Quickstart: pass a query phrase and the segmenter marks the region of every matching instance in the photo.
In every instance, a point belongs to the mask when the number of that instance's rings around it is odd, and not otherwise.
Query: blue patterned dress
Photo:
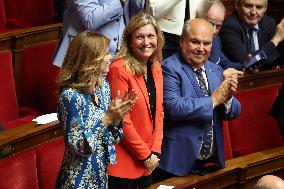
[[[108,128],[103,124],[101,120],[107,109],[108,105],[110,102],[110,92],[108,83],[104,81],[103,87],[96,90],[96,94],[99,98],[101,102],[98,106],[94,105],[90,94],[78,92],[77,90],[70,88],[64,88],[60,94],[58,112],[58,118],[64,131],[65,149],[64,157],[59,174],[57,179],[56,188],[72,188],[76,189],[81,188],[106,189],[108,181],[107,168],[108,163],[112,164],[116,163],[116,159],[114,143],[118,143],[122,137],[122,129],[115,127]]]

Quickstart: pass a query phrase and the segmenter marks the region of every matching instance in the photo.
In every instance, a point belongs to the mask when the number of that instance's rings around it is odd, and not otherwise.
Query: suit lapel
[[[241,29],[242,34],[241,34],[246,47],[247,52],[249,48],[248,46],[248,42],[249,44],[248,39],[247,32],[246,28],[237,17],[238,17],[236,12],[234,12],[235,15],[237,20],[238,20],[239,25]]]
[[[135,75],[133,76],[137,84],[138,85],[143,96],[148,108],[148,111],[150,111],[150,107],[149,102],[148,93],[145,83],[143,76],[137,76]]]
[[[158,100],[161,95],[159,90],[159,86],[161,81],[159,78],[159,74],[157,72],[156,68],[153,66],[151,66],[151,70],[153,75],[154,82],[156,91],[156,108],[157,106]]]
[[[191,66],[183,62],[183,60],[179,60],[182,62],[183,71],[184,70],[189,80],[192,84],[192,85],[194,88],[196,92],[198,97],[202,97],[202,92],[200,88],[195,75],[193,70]]]
[[[263,27],[262,23],[262,19],[258,24],[258,29],[259,27],[257,34],[259,45],[259,47],[265,46],[264,45],[267,41],[264,36],[266,35],[264,33],[265,29]]]
[[[211,64],[205,63],[205,69],[207,80],[210,93],[210,96],[214,90],[215,92],[215,90],[217,87],[216,78],[215,80],[216,75],[215,70],[209,65]]]

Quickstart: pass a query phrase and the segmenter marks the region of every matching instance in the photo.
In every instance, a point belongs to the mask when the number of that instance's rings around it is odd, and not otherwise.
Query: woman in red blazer
[[[159,160],[158,155],[160,154],[163,134],[163,116],[164,116],[162,103],[163,99],[163,87],[162,70],[160,65],[160,61],[162,57],[162,49],[164,42],[163,36],[154,18],[147,14],[142,12],[131,19],[124,31],[121,49],[118,53],[114,61],[111,65],[107,78],[110,83],[112,95],[114,98],[119,90],[122,95],[126,91],[134,90],[137,94],[138,98],[131,112],[124,117],[124,126],[123,128],[124,136],[120,144],[116,145],[117,155],[117,164],[109,166],[109,189],[130,189],[145,188],[151,184],[150,174],[158,165]]]

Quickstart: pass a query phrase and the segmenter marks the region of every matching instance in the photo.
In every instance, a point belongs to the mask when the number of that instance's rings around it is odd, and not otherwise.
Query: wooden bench
[[[284,176],[284,146],[275,148],[263,151],[226,161],[226,166],[225,168],[209,174],[202,176],[195,175],[189,174],[183,177],[175,177],[168,179],[164,181],[148,187],[148,189],[156,189],[159,185],[163,185],[174,186],[175,189],[183,189],[187,188],[194,189],[192,188],[201,189],[217,189],[226,188],[251,189],[257,180],[262,176],[267,174],[271,174],[279,176],[283,178]]]

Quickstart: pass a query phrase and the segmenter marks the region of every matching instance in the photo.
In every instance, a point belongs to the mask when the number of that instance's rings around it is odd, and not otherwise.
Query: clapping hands
[[[211,96],[213,103],[214,107],[218,106],[219,105],[224,103],[231,98],[233,94],[237,91],[238,81],[238,79],[236,75],[228,75],[218,88],[215,90]]]
[[[103,123],[108,126],[108,125],[113,124],[120,122],[121,119],[130,112],[137,99],[138,99],[137,94],[134,90],[129,91],[131,92],[125,91],[123,96],[121,98],[120,91],[118,91],[116,96],[111,102],[108,107],[108,109],[105,115],[102,119]]]
[[[244,72],[242,71],[237,70],[233,68],[227,68],[227,69],[223,71],[223,75],[224,79],[225,80],[232,76],[234,76],[238,78],[243,76],[244,74]]]

